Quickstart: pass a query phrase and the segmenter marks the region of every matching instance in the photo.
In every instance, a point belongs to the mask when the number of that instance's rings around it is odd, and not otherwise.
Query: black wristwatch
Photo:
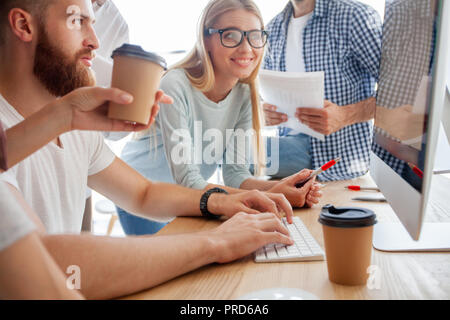
[[[220,215],[216,215],[209,212],[207,208],[208,200],[211,194],[215,193],[219,193],[228,194],[228,192],[223,189],[219,188],[212,188],[204,193],[201,198],[200,203],[200,209],[203,216],[210,219],[216,219],[220,218]]]

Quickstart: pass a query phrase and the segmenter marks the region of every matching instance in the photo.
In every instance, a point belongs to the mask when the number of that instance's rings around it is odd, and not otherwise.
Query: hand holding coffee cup
[[[155,101],[153,106],[151,110],[150,121],[148,125],[149,128],[155,121],[160,109],[159,103],[168,104],[173,104],[173,99],[169,96],[165,94],[162,90],[158,90],[155,96]]]
[[[140,46],[125,44],[113,52],[114,65],[112,79],[112,87],[121,89],[132,94],[134,98],[133,102],[125,107],[119,104],[111,103],[109,107],[108,117],[112,119],[122,120],[139,123],[144,125],[148,125],[153,114],[153,120],[159,110],[152,110],[157,103],[158,99],[162,99],[164,95],[158,92],[161,79],[167,67],[166,61],[161,57],[153,53],[144,51]]]

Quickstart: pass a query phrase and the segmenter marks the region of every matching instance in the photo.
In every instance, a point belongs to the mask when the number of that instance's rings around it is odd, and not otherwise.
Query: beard
[[[78,88],[89,86],[94,86],[96,82],[94,72],[89,68],[80,63],[80,58],[86,55],[92,55],[92,50],[88,49],[84,49],[77,52],[73,58],[68,57],[60,48],[52,44],[44,28],[40,27],[39,40],[36,49],[33,71],[34,74],[49,92],[51,94],[57,97],[61,97],[69,93]]]

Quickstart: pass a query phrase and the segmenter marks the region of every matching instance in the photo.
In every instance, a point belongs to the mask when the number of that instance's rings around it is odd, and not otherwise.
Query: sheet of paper
[[[320,140],[324,141],[324,135],[311,129],[307,126],[301,123],[295,116],[296,109],[300,107],[317,108],[323,108],[324,102],[324,72],[314,72],[296,73],[261,70],[259,74],[260,88],[260,93],[264,102],[277,106],[277,111],[288,115],[288,121],[282,124],[296,131],[307,134]]]

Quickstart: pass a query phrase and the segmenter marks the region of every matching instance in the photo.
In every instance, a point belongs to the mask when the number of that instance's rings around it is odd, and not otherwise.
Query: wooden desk
[[[381,272],[381,285],[379,290],[370,290],[366,286],[350,287],[333,284],[328,279],[326,262],[291,262],[258,264],[254,262],[252,255],[235,262],[223,265],[215,264],[207,266],[172,280],[149,290],[127,297],[127,299],[159,299],[163,300],[182,299],[235,299],[251,292],[268,288],[300,288],[310,292],[322,299],[450,299],[450,253],[389,253],[373,250],[372,264],[377,265]],[[311,209],[296,210],[295,215],[300,217],[317,241],[323,248],[323,238],[321,225],[317,221],[321,206],[330,203],[339,206],[363,206],[376,211],[378,221],[396,221],[397,219],[389,205],[381,203],[356,203],[350,199],[359,193],[344,190],[344,186],[350,181],[327,183],[323,191],[324,195],[320,204]],[[177,218],[162,230],[161,234],[171,234],[210,229],[216,226],[219,222],[206,220],[199,218]],[[366,176],[350,182],[351,184],[366,185],[374,185],[370,177]],[[427,217],[427,221],[450,221],[449,217],[435,217],[433,213]]]

